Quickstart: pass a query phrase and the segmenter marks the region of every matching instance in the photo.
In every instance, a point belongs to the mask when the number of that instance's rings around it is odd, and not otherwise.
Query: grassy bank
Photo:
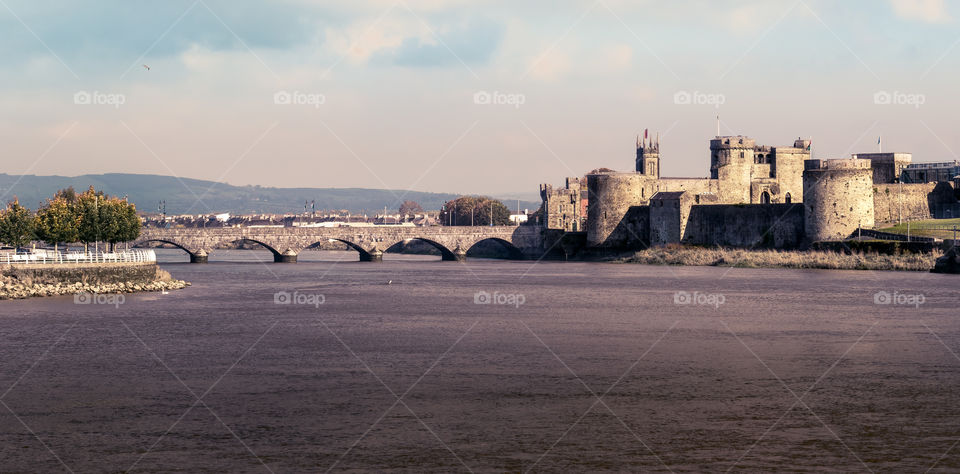
[[[892,226],[879,228],[880,231],[893,233],[904,234],[908,233],[913,236],[918,236],[931,237],[945,239],[954,239],[954,234],[951,227],[956,226],[960,227],[960,218],[952,219],[935,219],[906,222]]]
[[[656,265],[733,266],[747,268],[788,268],[907,271],[931,271],[939,255],[931,253],[917,254],[884,255],[873,253],[855,253],[850,255],[824,251],[787,251],[711,248],[670,246],[647,249],[637,252],[633,255],[617,259],[616,263],[636,263]]]

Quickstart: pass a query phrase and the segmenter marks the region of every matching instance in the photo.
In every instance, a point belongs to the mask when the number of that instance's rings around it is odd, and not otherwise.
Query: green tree
[[[36,238],[34,226],[34,219],[29,210],[20,205],[15,197],[7,206],[4,210],[0,211],[0,241],[14,247],[23,247],[27,245]]]
[[[482,196],[462,196],[454,200],[446,202],[439,216],[439,220],[442,225],[468,226],[472,225],[481,226],[491,225],[491,217],[493,225],[510,225],[510,211],[501,201]]]
[[[86,249],[89,243],[106,240],[110,232],[110,222],[108,217],[104,211],[104,206],[107,201],[106,195],[102,192],[96,192],[92,185],[88,190],[81,194],[77,195],[72,205],[79,218],[78,227],[78,240],[84,243]]]
[[[77,242],[79,238],[79,217],[74,206],[65,197],[58,197],[47,201],[46,205],[37,211],[35,219],[35,226],[37,237],[45,242],[54,244],[56,250],[59,243]]]
[[[102,216],[108,227],[108,231],[105,240],[111,244],[112,251],[116,243],[132,241],[139,237],[141,226],[141,222],[136,210],[135,205],[124,200],[116,198],[108,199],[105,208],[105,212]]]

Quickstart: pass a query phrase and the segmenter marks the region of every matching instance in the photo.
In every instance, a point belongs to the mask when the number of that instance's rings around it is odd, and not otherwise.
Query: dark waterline
[[[0,302],[0,471],[268,471],[385,470],[438,471],[733,470],[813,469],[893,472],[960,469],[960,334],[958,276],[901,272],[821,271],[484,260],[441,263],[439,257],[387,255],[381,264],[359,263],[355,252],[303,252],[297,265],[271,263],[267,251],[216,251],[207,265],[164,263],[164,268],[194,286],[167,294],[132,294],[119,306],[75,305],[69,297]],[[874,304],[879,291],[906,301],[920,293],[922,305]],[[513,304],[474,304],[479,291]],[[163,262],[186,262],[183,252],[160,250]],[[715,305],[675,304],[677,290],[694,300]]]

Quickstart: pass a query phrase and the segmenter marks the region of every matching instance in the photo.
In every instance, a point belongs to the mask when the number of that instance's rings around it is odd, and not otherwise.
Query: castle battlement
[[[713,150],[720,149],[747,148],[754,149],[756,146],[756,140],[746,136],[736,135],[738,136],[719,136],[711,140],[710,141],[710,149]]]
[[[868,159],[849,158],[851,159],[814,159],[806,160],[804,164],[804,171],[830,170],[855,170],[870,169],[872,166],[872,161]]]

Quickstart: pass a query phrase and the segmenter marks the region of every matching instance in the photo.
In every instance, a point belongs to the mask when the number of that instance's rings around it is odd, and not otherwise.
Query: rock
[[[937,259],[934,268],[930,272],[937,273],[960,274],[960,256],[955,246],[945,253],[945,255]]]

